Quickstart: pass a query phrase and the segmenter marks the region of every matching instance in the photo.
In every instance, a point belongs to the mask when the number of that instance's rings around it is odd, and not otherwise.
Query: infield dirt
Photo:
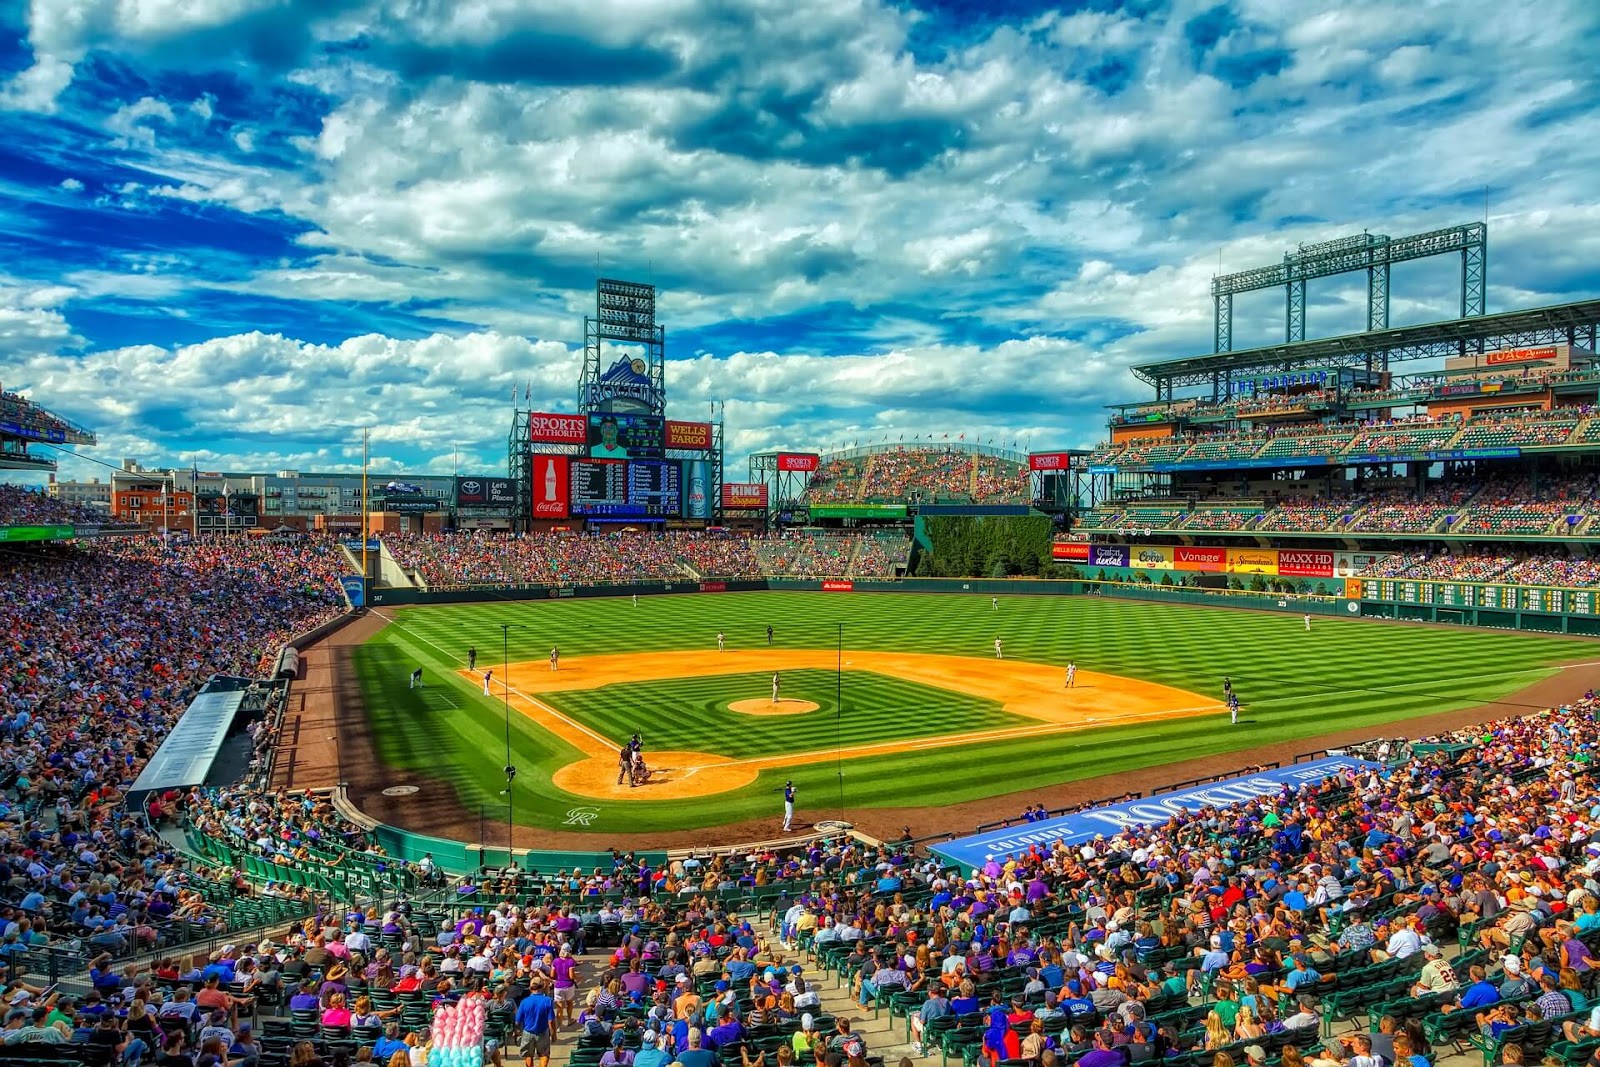
[[[523,715],[586,754],[585,758],[556,770],[551,781],[567,793],[597,799],[650,801],[701,797],[742,788],[755,781],[760,771],[804,765],[823,755],[837,759],[877,756],[1219,712],[1223,705],[1186,690],[1114,675],[1078,670],[1072,689],[1060,667],[1017,660],[853,650],[781,650],[768,648],[722,652],[667,652],[609,655],[562,660],[559,671],[551,671],[546,661],[511,663],[508,675],[492,683]],[[912,737],[892,741],[733,760],[713,752],[645,752],[650,780],[636,787],[619,781],[618,745],[539,699],[540,695],[620,684],[683,678],[837,668],[878,673],[993,701],[1008,713],[1034,721],[1025,726]],[[772,707],[770,695],[740,699],[741,711]],[[462,670],[462,676],[475,680],[481,677]]]

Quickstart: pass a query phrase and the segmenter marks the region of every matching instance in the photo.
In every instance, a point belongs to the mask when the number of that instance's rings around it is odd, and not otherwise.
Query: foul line
[[[499,683],[504,693],[513,694],[603,746],[603,753],[585,753],[592,758],[603,754],[613,754],[620,751],[620,746],[615,745],[608,739],[550,706],[512,687],[502,678]],[[373,613],[386,620],[389,624],[443,654],[447,661],[454,661],[454,656],[449,651],[401,624],[392,616],[374,610]],[[463,673],[458,669],[458,677]]]

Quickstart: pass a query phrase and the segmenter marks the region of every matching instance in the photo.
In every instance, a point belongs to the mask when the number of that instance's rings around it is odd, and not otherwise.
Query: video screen
[[[648,516],[674,516],[679,514],[681,505],[681,469],[679,463],[671,462],[644,461],[628,463],[628,502],[637,514]]]
[[[664,419],[655,416],[606,413],[591,413],[588,417],[588,445],[591,458],[612,460],[659,459],[663,456]]]
[[[575,516],[612,516],[642,514],[630,509],[627,498],[627,464],[621,461],[590,461],[575,459],[569,465],[570,477],[571,513]]]

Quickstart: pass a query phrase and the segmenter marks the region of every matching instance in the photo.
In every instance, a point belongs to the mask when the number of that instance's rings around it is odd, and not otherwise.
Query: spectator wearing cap
[[[1527,973],[1527,968],[1519,956],[1508,954],[1502,958],[1503,976],[1499,987],[1500,999],[1504,1001],[1519,1000],[1532,995],[1537,986]]]
[[[619,1030],[612,1035],[609,1050],[599,1059],[600,1067],[633,1067],[636,1061],[636,1054],[625,1047],[625,1034]]]
[[[1297,1002],[1297,1011],[1283,1020],[1283,1026],[1287,1029],[1300,1029],[1317,1027],[1320,1023],[1314,999],[1307,997],[1300,997]]]

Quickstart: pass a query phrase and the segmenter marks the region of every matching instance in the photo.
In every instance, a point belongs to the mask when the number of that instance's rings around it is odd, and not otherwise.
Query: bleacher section
[[[1028,503],[1029,475],[1023,458],[957,442],[935,445],[887,445],[870,447],[850,454],[824,457],[805,494],[805,503],[816,505],[855,503],[877,504],[936,503],[1015,505]]]

